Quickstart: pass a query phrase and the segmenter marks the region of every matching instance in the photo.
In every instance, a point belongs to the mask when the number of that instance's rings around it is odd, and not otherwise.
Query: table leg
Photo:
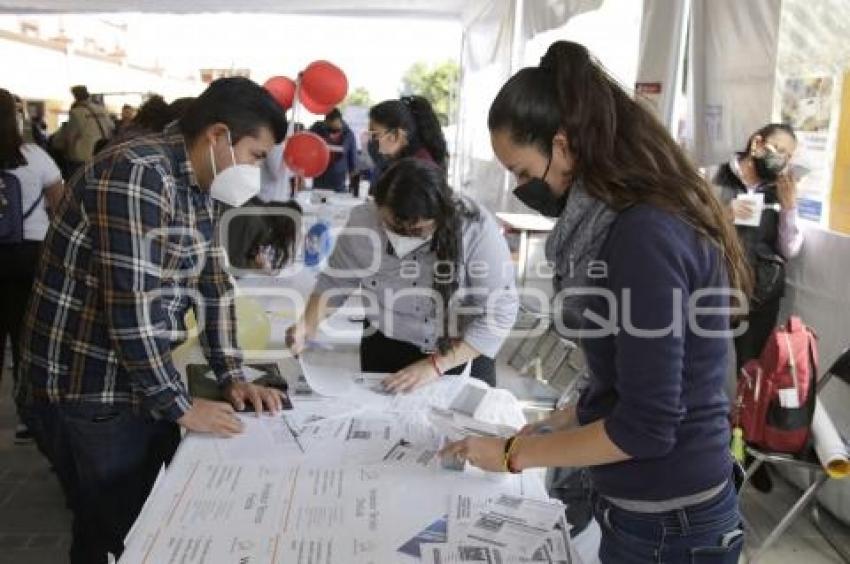
[[[518,274],[517,276],[520,287],[525,287],[527,266],[529,247],[529,234],[527,230],[522,230],[520,233],[520,240],[518,262]]]

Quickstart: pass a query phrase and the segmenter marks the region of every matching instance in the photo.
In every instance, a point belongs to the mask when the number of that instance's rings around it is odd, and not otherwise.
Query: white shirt
[[[289,200],[291,191],[290,185],[291,173],[283,162],[283,155],[284,143],[274,145],[268,152],[261,169],[261,189],[257,197],[264,202],[279,201],[281,202]]]
[[[331,306],[340,307],[348,295],[361,287],[367,309],[366,314],[370,324],[388,337],[414,344],[424,352],[433,351],[442,332],[440,309],[431,290],[436,274],[446,278],[456,275],[459,289],[464,289],[459,305],[465,309],[449,310],[449,315],[455,315],[464,341],[486,357],[495,358],[516,319],[519,301],[515,283],[515,273],[507,243],[494,218],[484,208],[479,208],[481,219],[464,218],[461,235],[463,255],[457,272],[435,266],[436,256],[427,243],[399,258],[388,239],[376,203],[370,202],[355,207],[351,212],[347,225],[337,236],[337,242],[325,269],[318,277],[314,290],[316,294],[333,291],[328,297]]]
[[[22,199],[22,210],[25,214],[33,205],[43,191],[49,186],[61,181],[61,173],[58,167],[52,159],[45,151],[35,144],[27,143],[20,148],[28,164],[6,171],[17,177],[21,185]],[[44,240],[49,223],[45,199],[43,197],[41,201],[24,221],[23,226],[23,239],[33,241],[40,241]]]

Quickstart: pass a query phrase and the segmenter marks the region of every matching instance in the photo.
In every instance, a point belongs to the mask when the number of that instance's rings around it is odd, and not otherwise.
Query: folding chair
[[[829,478],[812,448],[802,455],[798,456],[762,451],[748,446],[747,450],[754,460],[748,468],[739,492],[739,496],[743,493],[753,475],[762,464],[769,463],[779,467],[794,468],[808,472],[809,485],[798,499],[769,534],[750,558],[750,563],[756,563],[769,547],[775,543],[795,520],[803,514],[807,507],[811,506],[810,515],[815,526],[824,538],[846,562],[850,564],[850,554],[827,530],[820,517],[820,510],[817,495]],[[834,376],[850,387],[850,349],[846,349],[838,358],[824,375],[818,381],[816,391],[819,395]],[[753,529],[745,520],[745,525],[751,533]]]

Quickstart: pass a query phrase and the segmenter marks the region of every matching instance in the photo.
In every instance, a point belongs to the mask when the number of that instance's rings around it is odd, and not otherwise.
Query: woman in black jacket
[[[734,222],[754,275],[754,290],[750,305],[747,331],[735,339],[738,370],[748,360],[758,357],[776,324],[785,284],[785,262],[798,254],[802,245],[802,235],[796,224],[796,182],[790,173],[788,164],[796,148],[797,143],[793,130],[785,124],[768,124],[752,134],[744,151],[735,154],[729,162],[721,166],[712,181],[721,190],[721,199],[728,207],[730,218]],[[764,209],[759,209],[745,198],[739,196],[761,194],[764,199]],[[756,225],[748,225],[756,212],[762,214]]]
[[[729,162],[720,167],[713,180],[735,226],[753,274],[754,286],[746,320],[747,330],[734,339],[737,371],[748,361],[759,357],[771,333],[776,326],[785,286],[785,263],[799,253],[803,240],[802,234],[796,224],[796,183],[789,169],[789,162],[796,148],[796,137],[789,125],[775,123],[766,125],[751,135],[744,150],[733,155]],[[759,491],[766,492],[772,490],[772,482],[764,464],[752,477],[752,483]],[[759,208],[750,198],[754,196],[763,198],[764,206]],[[754,214],[761,214],[757,220]]]

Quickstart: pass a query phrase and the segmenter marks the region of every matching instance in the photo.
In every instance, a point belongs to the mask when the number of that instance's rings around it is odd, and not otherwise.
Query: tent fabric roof
[[[475,12],[482,2],[478,0],[182,0],[178,2],[168,0],[0,0],[0,13],[98,13],[123,12],[180,13],[230,12],[294,13],[322,15],[424,17],[464,20],[470,12]]]

